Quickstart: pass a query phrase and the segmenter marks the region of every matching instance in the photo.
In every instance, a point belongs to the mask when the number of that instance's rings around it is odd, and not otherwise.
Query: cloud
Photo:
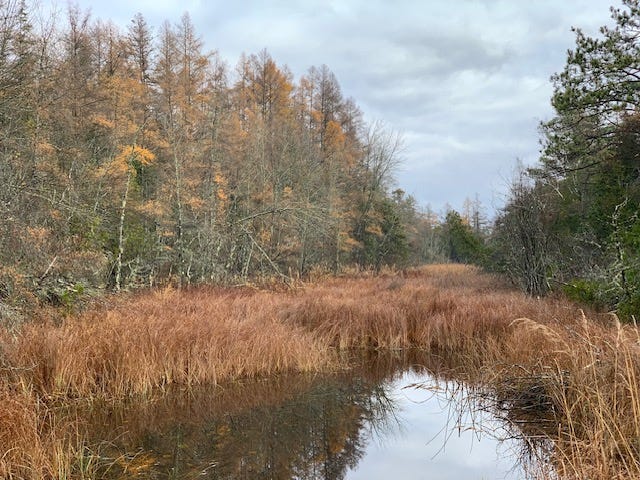
[[[553,89],[549,77],[564,67],[567,49],[575,42],[570,26],[579,26],[588,34],[596,34],[599,26],[609,22],[609,0],[537,0],[533,2],[515,2],[511,0],[456,0],[455,4],[438,0],[314,0],[180,1],[156,0],[95,2],[80,0],[80,6],[91,7],[95,16],[112,19],[125,27],[136,12],[143,12],[151,24],[158,25],[166,18],[176,22],[187,9],[209,49],[216,49],[232,67],[242,52],[255,53],[266,47],[278,64],[286,64],[297,78],[311,66],[325,64],[336,74],[345,96],[354,97],[369,121],[380,120],[405,135],[405,164],[397,174],[399,186],[416,196],[421,203],[440,208],[447,203],[459,208],[465,197],[478,195],[488,205],[504,193],[504,177],[509,175],[518,157],[529,163],[537,158],[539,147],[537,125],[553,114],[549,101]]]

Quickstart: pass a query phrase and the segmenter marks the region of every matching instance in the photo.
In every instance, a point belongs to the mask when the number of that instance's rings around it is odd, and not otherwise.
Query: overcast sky
[[[335,74],[346,97],[353,97],[365,113],[366,121],[380,120],[404,137],[404,160],[396,175],[398,186],[416,197],[421,205],[429,204],[438,211],[448,204],[459,210],[465,198],[477,195],[490,212],[503,205],[505,188],[519,158],[525,165],[536,161],[539,150],[538,123],[552,116],[550,76],[564,67],[567,49],[574,45],[573,25],[595,36],[600,26],[611,23],[609,5],[620,5],[620,0],[310,0],[233,1],[227,0],[78,0],[79,7],[91,10],[93,15],[125,27],[138,11],[156,28],[166,19],[176,23],[187,10],[209,50],[216,50],[233,68],[242,53],[252,54],[266,48],[278,65],[286,64],[297,78],[311,66],[327,65]],[[58,0],[57,7],[65,9],[67,4]]]

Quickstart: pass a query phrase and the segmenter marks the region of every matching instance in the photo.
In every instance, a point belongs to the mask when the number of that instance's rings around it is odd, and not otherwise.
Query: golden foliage
[[[214,182],[218,185],[222,186],[226,186],[227,185],[227,181],[225,177],[218,171],[217,171],[214,176]]]
[[[346,252],[355,249],[362,247],[362,243],[347,234],[341,234],[341,250]]]
[[[137,145],[126,145],[120,147],[118,155],[114,158],[115,162],[123,164],[129,167],[135,162],[143,166],[147,166],[151,164],[155,161],[155,154],[147,149]]]
[[[167,214],[168,212],[166,203],[160,201],[156,199],[157,200],[149,200],[138,205],[137,210],[141,213],[151,216],[156,217],[161,217]]]
[[[346,137],[343,132],[341,127],[337,122],[332,120],[327,123],[325,134],[325,143],[327,147],[335,151],[342,149],[344,146],[346,141]]]
[[[226,192],[225,192],[223,188],[219,188],[217,189],[216,190],[216,196],[219,201],[223,202],[227,201],[229,197],[228,196]]]
[[[114,158],[104,167],[100,170],[102,175],[107,174],[118,176],[128,174],[136,175],[136,165],[141,166],[146,166],[150,165],[155,161],[156,157],[154,153],[147,149],[136,145],[125,145],[119,147],[118,152]]]
[[[112,130],[116,127],[115,126],[114,122],[101,115],[95,115],[92,119],[93,124],[98,127],[108,130]]]
[[[185,200],[186,205],[190,207],[192,211],[198,211],[202,209],[205,205],[205,201],[197,196],[191,195]]]
[[[229,197],[227,190],[228,182],[225,176],[218,170],[214,176],[214,183],[218,186],[215,189],[215,195],[218,201],[218,214],[220,215],[224,209],[227,201]]]
[[[269,228],[262,228],[259,233],[258,238],[260,239],[261,243],[265,244],[269,242],[271,240],[272,236],[271,232]]]

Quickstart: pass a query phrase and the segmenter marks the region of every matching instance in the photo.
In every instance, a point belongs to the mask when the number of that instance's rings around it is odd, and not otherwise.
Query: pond
[[[513,426],[492,414],[474,389],[435,374],[416,358],[403,354],[392,358],[381,356],[371,357],[346,374],[284,376],[268,380],[235,383],[226,387],[196,389],[188,393],[171,391],[152,401],[115,405],[95,405],[78,415],[88,419],[84,426],[92,448],[102,458],[100,475],[108,478],[281,479],[370,480],[391,478],[412,479],[525,479],[527,462],[522,462],[523,439],[513,434]]]

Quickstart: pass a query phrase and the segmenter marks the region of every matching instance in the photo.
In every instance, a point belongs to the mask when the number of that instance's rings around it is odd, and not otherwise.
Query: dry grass
[[[2,377],[0,395],[0,440],[5,454],[0,461],[0,477],[54,478],[60,475],[82,477],[82,440],[51,420],[50,406],[74,398],[116,398],[137,394],[148,394],[171,385],[210,385],[242,378],[270,376],[274,373],[324,371],[347,365],[339,351],[418,348],[437,353],[460,374],[492,386],[500,397],[511,401],[527,399],[535,393],[552,411],[557,429],[549,433],[555,442],[554,467],[563,478],[640,478],[639,457],[640,448],[640,336],[634,326],[620,326],[611,318],[588,312],[588,321],[577,306],[561,299],[531,299],[504,286],[499,280],[464,265],[431,266],[410,272],[330,278],[289,291],[202,288],[182,291],[168,289],[119,298],[109,307],[98,308],[58,325],[48,321],[26,325],[16,334],[6,331],[0,334]]]
[[[18,336],[4,345],[6,360],[21,372],[14,381],[44,396],[85,397],[91,396],[118,397],[134,394],[146,394],[157,388],[172,384],[188,385],[212,384],[244,377],[262,376],[289,371],[310,371],[329,368],[333,358],[327,346],[317,342],[312,333],[300,327],[285,325],[277,319],[277,295],[268,293],[228,293],[205,289],[182,292],[170,288],[133,297],[111,309],[98,310],[65,322],[59,328],[47,323],[32,324],[24,327]]]
[[[0,479],[57,479],[79,477],[90,472],[90,466],[85,463],[91,461],[84,451],[83,440],[78,434],[77,426],[72,420],[57,417],[52,408],[35,395],[28,392],[11,390],[5,387],[0,390],[0,453]]]
[[[497,378],[487,375],[485,380],[504,392],[507,378],[511,380],[511,398],[525,395],[534,388],[541,389],[539,394],[548,402],[556,428],[545,433],[555,442],[553,465],[560,478],[575,479],[609,479],[640,478],[640,386],[638,382],[640,373],[640,337],[637,327],[629,325],[622,326],[613,316],[608,324],[590,322],[582,315],[577,322],[570,324],[545,325],[526,319],[517,322],[508,344],[519,353],[512,356],[523,362],[518,364],[521,374],[513,374],[515,369],[502,368],[503,378]],[[527,370],[526,375],[522,375],[523,368]]]

